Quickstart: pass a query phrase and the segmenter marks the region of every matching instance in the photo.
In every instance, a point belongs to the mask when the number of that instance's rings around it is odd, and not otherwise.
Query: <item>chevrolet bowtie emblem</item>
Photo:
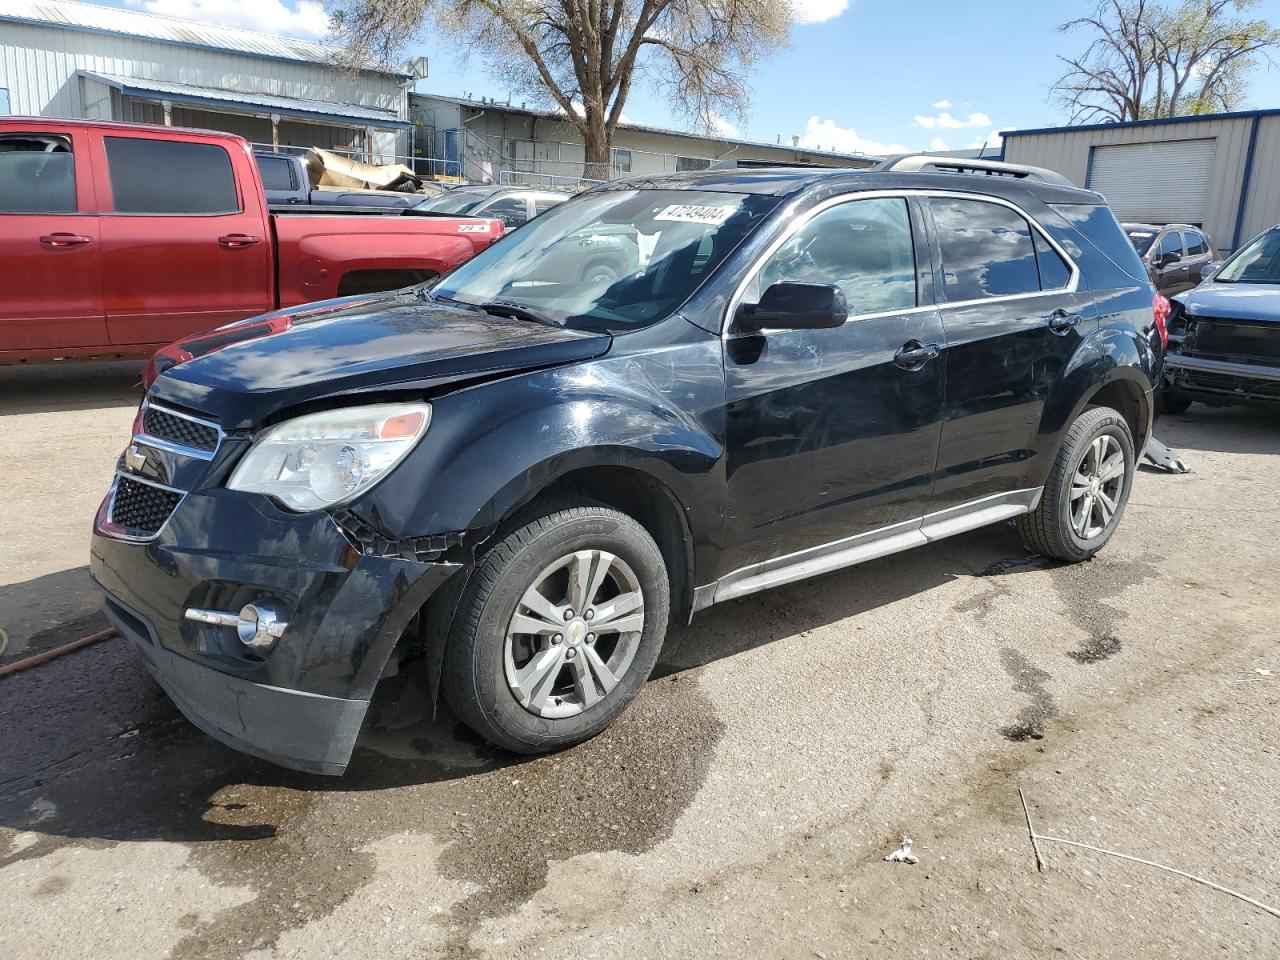
[[[146,454],[141,450],[137,444],[131,444],[127,449],[125,453],[125,461],[128,468],[133,471],[141,471],[145,465],[147,460]]]

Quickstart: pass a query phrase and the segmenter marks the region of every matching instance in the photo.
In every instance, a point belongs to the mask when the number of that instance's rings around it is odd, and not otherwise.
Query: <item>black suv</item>
[[[91,566],[115,626],[136,643],[148,668],[193,722],[232,746],[294,768],[341,774],[378,680],[409,664],[479,735],[516,752],[550,751],[588,738],[610,724],[635,696],[657,661],[668,623],[723,601],[1014,518],[1032,550],[1068,562],[1088,559],[1110,539],[1124,511],[1137,457],[1149,437],[1167,307],[1102,198],[1033,168],[909,157],[870,170],[715,170],[612,182],[560,205],[430,286],[278,312],[191,338],[165,350],[94,528]],[[638,254],[621,276],[585,276],[555,250],[561,240],[628,233]]]

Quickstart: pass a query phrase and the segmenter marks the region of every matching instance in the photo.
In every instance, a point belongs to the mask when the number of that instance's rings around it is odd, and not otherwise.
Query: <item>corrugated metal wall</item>
[[[1239,220],[1239,242],[1280,221],[1280,117],[1258,117],[1257,139],[1244,218],[1238,218],[1250,138],[1255,120],[1251,115],[1180,122],[1140,125],[1119,124],[1098,128],[1073,129],[1069,128],[1006,137],[1004,158],[1010,162],[1032,164],[1061,172],[1075,183],[1087,186],[1091,151],[1097,146],[1206,139],[1211,137],[1216,144],[1203,225],[1222,249],[1234,247]]]
[[[1241,243],[1280,222],[1280,116],[1259,117],[1249,189],[1244,215],[1241,225]]]
[[[148,79],[154,79],[229,90],[328,101],[396,111],[396,115],[407,120],[407,95],[394,77],[369,72],[356,76],[329,67],[163,43],[145,39],[5,22],[0,25],[0,87],[9,89],[13,114],[74,117],[87,115],[75,73],[78,69]]]

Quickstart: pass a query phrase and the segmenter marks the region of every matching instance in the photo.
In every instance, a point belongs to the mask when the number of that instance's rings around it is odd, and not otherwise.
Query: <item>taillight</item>
[[[1162,346],[1167,348],[1169,340],[1168,322],[1171,311],[1171,304],[1169,300],[1158,292],[1154,297],[1152,303],[1153,316],[1156,329],[1160,337]]]

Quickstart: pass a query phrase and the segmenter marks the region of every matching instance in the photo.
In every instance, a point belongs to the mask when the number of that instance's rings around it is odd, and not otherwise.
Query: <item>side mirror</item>
[[[848,317],[848,307],[843,290],[836,285],[793,282],[778,282],[767,288],[757,305],[744,304],[740,306],[735,317],[735,328],[741,332],[754,333],[767,328],[796,330],[805,329],[827,329],[841,326]]]
[[[1222,262],[1213,262],[1203,265],[1200,271],[1200,277],[1201,281],[1208,281],[1215,275],[1222,266]]]
[[[1161,267],[1165,267],[1173,265],[1181,261],[1182,257],[1178,252],[1170,252],[1160,256],[1157,264]]]

